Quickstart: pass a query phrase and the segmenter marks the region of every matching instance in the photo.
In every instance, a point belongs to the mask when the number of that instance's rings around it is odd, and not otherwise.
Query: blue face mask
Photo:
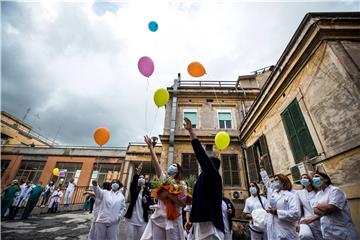
[[[138,186],[146,185],[145,184],[145,179],[143,178],[139,178],[138,181]]]
[[[116,191],[117,190],[119,189],[119,184],[115,183],[112,183],[111,188]]]
[[[300,182],[304,187],[307,187],[308,186],[310,182],[309,179],[301,179]]]
[[[321,177],[313,177],[312,181],[313,179],[313,186],[319,188],[321,187],[322,183],[321,179],[319,178]]]
[[[168,170],[168,174],[171,175],[175,174],[177,171],[177,167],[174,166],[174,165],[170,165],[172,166],[169,166]]]
[[[253,194],[257,193],[257,188],[255,187],[250,187],[249,191],[250,191],[251,194]]]
[[[280,189],[280,185],[278,181],[277,181],[273,183],[272,184],[271,188],[274,190],[279,190]]]

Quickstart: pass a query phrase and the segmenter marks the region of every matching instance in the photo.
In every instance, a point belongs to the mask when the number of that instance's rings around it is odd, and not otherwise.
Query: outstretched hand
[[[184,128],[189,131],[193,130],[192,129],[192,125],[191,121],[187,118],[184,118],[185,123],[184,124]]]
[[[142,171],[143,163],[141,162],[136,169],[137,174],[140,175],[141,171]]]
[[[144,139],[145,143],[148,145],[148,149],[149,148],[153,147],[152,141],[151,138],[150,138],[146,135],[145,134]]]

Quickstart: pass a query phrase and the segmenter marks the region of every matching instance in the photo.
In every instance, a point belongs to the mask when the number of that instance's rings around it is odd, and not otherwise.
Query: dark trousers
[[[90,207],[89,212],[92,213],[94,204],[95,203],[95,199],[94,198],[90,198],[89,203],[90,201]]]
[[[9,215],[9,219],[12,220],[13,220],[19,210],[20,207],[19,206],[22,201],[23,197],[22,199],[21,197],[17,205],[15,206],[10,206],[9,209],[10,210]]]
[[[11,201],[3,200],[1,203],[1,218],[3,218],[7,210],[10,206],[11,205]]]
[[[48,192],[45,192],[43,197],[42,200],[41,205],[46,205],[50,196],[50,191],[46,191]]]
[[[35,208],[37,201],[28,201],[28,202],[26,206],[22,215],[22,219],[27,219],[33,209]]]

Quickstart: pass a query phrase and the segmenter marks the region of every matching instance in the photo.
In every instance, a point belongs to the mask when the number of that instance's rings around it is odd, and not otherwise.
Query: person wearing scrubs
[[[147,189],[145,185],[145,180],[144,175],[140,175],[142,167],[141,163],[133,177],[130,187],[130,203],[127,211],[125,216],[128,220],[126,236],[126,240],[140,240],[141,237],[145,229],[146,225],[148,221],[148,212],[151,201],[150,193]]]
[[[97,240],[115,240],[119,239],[120,220],[123,216],[125,208],[125,199],[123,195],[120,190],[122,184],[116,179],[112,181],[111,187],[111,191],[108,191],[99,187],[96,180],[91,181],[93,185],[96,199],[98,198],[100,203],[99,209],[95,223],[95,232]]]
[[[40,183],[36,185],[32,188],[27,204],[23,212],[21,220],[22,219],[27,219],[32,211],[35,207],[44,189],[42,186],[42,183]]]
[[[348,203],[345,193],[337,187],[333,186],[331,180],[329,176],[321,172],[317,172],[313,178],[313,182],[314,186],[320,189],[316,196],[314,207],[314,213],[321,217],[320,222],[323,239],[332,240],[353,240],[358,239],[358,235],[355,227],[352,220]]]
[[[292,185],[288,177],[282,174],[275,175],[275,182],[271,183],[271,182],[264,167],[264,161],[267,156],[265,155],[260,158],[260,173],[263,182],[267,189],[269,205],[266,211],[272,215],[268,215],[267,226],[267,240],[283,240],[298,239],[298,236],[296,232],[296,223],[300,218],[300,208],[298,200],[296,196],[292,191]]]
[[[13,180],[11,185],[4,190],[4,194],[1,201],[1,218],[3,218],[4,217],[6,212],[9,211],[9,208],[14,200],[16,195],[16,193],[20,191],[18,180]]]
[[[233,232],[232,231],[232,218],[235,217],[235,208],[229,198],[223,197],[222,204],[222,213],[224,225],[225,234],[224,235],[224,240],[230,240],[234,239],[232,237]]]
[[[265,206],[267,206],[267,200],[264,196],[260,196],[260,190],[258,186],[255,182],[251,182],[249,186],[251,187],[249,189],[251,196],[245,200],[245,206],[243,212],[246,213],[246,219],[250,220],[249,225],[250,232],[251,238],[253,240],[261,240],[265,238],[266,238],[266,233],[265,229],[260,229],[256,227],[252,224],[252,217],[251,213],[255,210],[258,209],[262,209],[266,210]]]
[[[187,192],[184,188],[184,192],[180,198],[163,191],[160,195],[162,195],[157,204],[153,205],[154,212],[151,216],[147,224],[143,234],[140,240],[183,240],[185,237],[183,228],[182,209],[185,205],[186,195],[187,197]],[[151,154],[152,163],[154,164],[156,174],[159,179],[165,179],[166,177],[162,170],[156,154],[154,149],[154,145],[152,141],[148,136],[144,136],[144,140],[148,146]],[[168,198],[172,200],[180,214],[175,220],[171,220],[167,219],[166,214],[166,209],[165,202],[160,199],[164,199],[164,198]],[[168,167],[168,176],[174,179],[178,183],[180,183],[182,171],[181,165],[174,163]]]
[[[296,191],[296,196],[298,197],[300,204],[300,209],[302,214],[299,224],[300,222],[299,238],[302,240],[313,240],[317,239],[322,240],[322,237],[320,225],[320,216],[315,215],[313,208],[315,202],[316,192],[314,187],[312,181],[311,177],[307,174],[303,174],[300,182],[304,189]]]

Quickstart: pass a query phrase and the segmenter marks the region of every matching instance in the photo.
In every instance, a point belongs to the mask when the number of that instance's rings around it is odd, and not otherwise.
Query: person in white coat
[[[63,196],[63,192],[59,189],[61,188],[58,188],[52,193],[50,202],[48,206],[48,213],[56,213],[60,204],[61,199]]]
[[[98,214],[100,208],[101,200],[100,198],[96,198],[95,195],[95,193],[91,191],[87,191],[83,194],[87,194],[90,196],[94,196],[95,198],[95,201],[93,211],[93,215],[89,232],[87,240],[96,240],[95,224]],[[109,182],[104,182],[102,186],[102,189],[109,191],[111,190],[111,183]]]
[[[320,216],[316,215],[313,209],[315,202],[316,192],[314,186],[313,186],[311,177],[307,174],[303,174],[300,182],[304,189],[296,191],[296,195],[298,198],[300,205],[301,214],[299,234],[299,238],[302,240],[323,240],[320,226]]]
[[[95,202],[98,198],[100,203],[99,208],[95,222],[95,234],[97,240],[118,240],[119,236],[120,221],[124,215],[125,207],[125,199],[121,191],[119,191],[122,185],[118,179],[112,181],[111,187],[111,191],[99,188],[96,180],[93,180],[92,183],[94,188],[95,196]]]
[[[313,178],[313,182],[314,186],[320,189],[316,196],[314,207],[314,213],[321,216],[320,222],[323,239],[332,240],[352,240],[359,239],[358,233],[352,220],[348,203],[345,193],[337,187],[333,186],[330,177],[326,174],[317,171]]]
[[[67,187],[64,199],[64,205],[67,206],[70,202],[75,189],[76,183],[75,185],[74,180],[72,177],[69,182]]]
[[[164,202],[159,199],[158,204],[152,206],[155,210],[155,211],[150,218],[143,234],[140,240],[156,240],[160,239],[165,240],[181,240],[185,239],[183,228],[182,209],[185,205],[186,195],[187,197],[187,193],[184,189],[184,193],[182,195],[184,198],[179,199],[178,197],[172,195],[165,191],[161,192],[161,199],[170,198],[175,205],[180,213],[179,217],[173,220],[167,219],[166,214],[166,207]],[[156,155],[152,141],[148,136],[145,136],[144,139],[148,146],[150,150],[152,161],[155,167],[155,171],[158,178],[165,179],[166,177],[162,170]],[[172,164],[168,169],[168,176],[173,178],[179,183],[181,178],[182,170],[181,166],[178,164]]]
[[[13,220],[17,213],[20,208],[25,206],[28,198],[29,198],[32,188],[32,182],[28,181],[27,180],[25,184],[24,182],[21,186],[20,184],[20,192],[18,192],[14,201],[13,202],[11,208],[10,206],[9,219],[12,220]]]
[[[264,161],[267,156],[265,155],[260,158],[260,167],[261,169],[260,173],[263,182],[267,190],[269,205],[266,211],[272,215],[268,215],[267,226],[267,240],[283,240],[298,239],[296,231],[296,223],[300,218],[300,208],[298,200],[296,196],[292,191],[292,185],[288,177],[282,174],[276,174],[274,180],[276,181],[272,184],[264,168]]]
[[[251,238],[253,240],[259,240],[266,239],[266,229],[262,229],[253,225],[252,216],[253,215],[251,215],[253,211],[258,209],[262,209],[266,212],[267,200],[264,196],[260,196],[260,190],[258,186],[255,182],[251,182],[249,185],[250,187],[249,189],[251,196],[245,200],[245,206],[243,211],[246,215],[246,219],[250,220],[249,225],[250,232]]]

